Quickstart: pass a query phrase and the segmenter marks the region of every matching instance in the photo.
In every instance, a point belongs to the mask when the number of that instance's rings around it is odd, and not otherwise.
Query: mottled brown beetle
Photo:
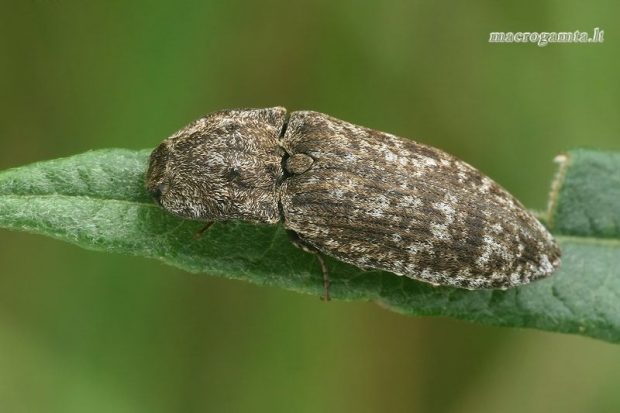
[[[381,132],[354,125],[317,112],[301,111],[288,115],[284,108],[228,110],[209,114],[185,127],[158,146],[150,156],[146,188],[164,209],[183,218],[209,222],[239,220],[257,224],[274,224],[281,222],[291,235],[296,245],[317,254],[323,270],[326,300],[328,296],[329,278],[321,252],[365,269],[379,269],[431,283],[469,289],[504,289],[548,276],[560,265],[561,251],[550,233],[515,199],[496,183],[471,166],[437,149]]]

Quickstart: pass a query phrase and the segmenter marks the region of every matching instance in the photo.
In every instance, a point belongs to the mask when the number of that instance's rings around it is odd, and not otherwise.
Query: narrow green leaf
[[[322,294],[321,270],[315,257],[296,248],[291,244],[281,226],[255,226],[238,222],[216,224],[199,238],[193,238],[203,223],[182,220],[167,213],[154,204],[144,191],[144,178],[149,150],[135,151],[114,149],[90,152],[69,158],[38,163],[0,173],[0,227],[47,235],[91,249],[126,253],[160,259],[169,264],[186,270],[276,286],[318,296]],[[548,279],[505,291],[469,291],[443,287],[435,288],[427,284],[379,271],[366,272],[328,257],[332,286],[330,291],[333,298],[347,300],[375,300],[387,307],[404,314],[449,316],[492,325],[535,328],[550,331],[579,334],[620,343],[620,224],[620,154],[578,150],[569,153],[564,159],[552,194],[551,215],[546,217],[563,250],[563,265],[559,272]]]

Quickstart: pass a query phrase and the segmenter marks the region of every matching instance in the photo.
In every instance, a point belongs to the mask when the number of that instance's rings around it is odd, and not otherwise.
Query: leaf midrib
[[[102,198],[85,195],[69,195],[56,193],[54,194],[20,195],[0,195],[0,199],[47,199],[64,198],[72,200],[76,198],[83,199],[90,201],[97,201],[123,204],[135,206],[158,209],[160,207],[153,203],[134,201],[112,198]],[[594,245],[612,247],[620,247],[620,239],[612,238],[582,237],[584,236],[565,235],[555,234],[555,238],[561,241],[579,244]]]
[[[152,208],[159,208],[156,204],[152,203],[143,202],[137,201],[132,201],[123,199],[94,197],[86,195],[77,195],[55,194],[48,194],[26,195],[16,195],[12,194],[8,195],[2,194],[4,195],[0,195],[0,199],[7,198],[23,199],[42,198],[44,199],[49,198],[63,198],[72,199],[77,198],[86,199],[90,201],[113,202],[123,203],[127,204],[147,207]]]

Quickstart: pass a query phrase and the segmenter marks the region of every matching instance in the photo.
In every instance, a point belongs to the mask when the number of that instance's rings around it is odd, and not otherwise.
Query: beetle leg
[[[320,298],[325,301],[330,301],[331,299],[329,292],[330,283],[328,269],[322,252],[313,246],[302,240],[296,232],[291,230],[287,230],[287,233],[293,244],[297,247],[307,252],[315,254],[320,264],[323,275],[323,279],[324,295]]]

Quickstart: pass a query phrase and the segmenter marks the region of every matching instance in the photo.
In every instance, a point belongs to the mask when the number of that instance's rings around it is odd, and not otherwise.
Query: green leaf
[[[569,155],[560,155],[557,159],[561,163],[551,197],[552,224],[557,233],[586,237],[620,239],[620,154],[586,150],[572,150]]]
[[[149,150],[135,151],[114,149],[90,152],[69,158],[37,163],[0,173],[0,226],[54,237],[90,249],[119,252],[160,259],[169,264],[186,270],[280,287],[318,296],[322,295],[322,275],[317,259],[292,245],[281,226],[254,226],[239,222],[217,223],[199,238],[193,236],[204,224],[180,219],[156,207],[144,190],[144,178]],[[332,283],[330,292],[334,299],[353,300],[375,300],[386,307],[405,314],[449,316],[492,325],[535,328],[550,331],[579,334],[613,342],[620,341],[620,154],[577,150],[564,155],[553,189],[549,215],[544,218],[556,236],[563,250],[563,266],[553,277],[506,291],[469,291],[443,287],[435,288],[425,283],[379,271],[368,272],[327,257]]]

